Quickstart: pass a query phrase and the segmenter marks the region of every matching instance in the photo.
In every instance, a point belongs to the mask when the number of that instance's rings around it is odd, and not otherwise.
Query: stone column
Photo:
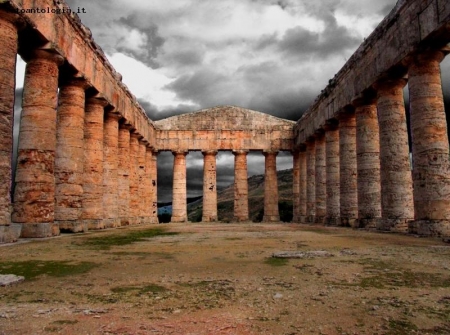
[[[0,243],[8,243],[17,241],[20,235],[21,225],[11,223],[11,218],[12,206],[11,201],[12,167],[13,135],[14,115],[15,81],[16,58],[18,46],[18,30],[19,16],[15,14],[0,11],[0,34],[2,37],[2,45],[0,49],[0,117],[2,121],[0,123],[0,183],[2,186],[0,189]]]
[[[235,157],[234,164],[234,216],[233,221],[240,222],[249,220],[248,195],[248,182],[247,161],[247,157],[248,151],[240,150],[232,151]]]
[[[326,216],[325,223],[328,225],[333,225],[335,226],[339,224],[340,210],[340,182],[339,159],[339,128],[336,119],[334,123],[330,123],[325,126],[326,156]]]
[[[379,224],[378,229],[383,230],[389,230],[397,232],[408,232],[408,222],[413,221],[414,215],[413,194],[411,169],[409,157],[408,134],[404,104],[403,89],[407,81],[403,79],[380,82],[376,86],[378,96],[377,100],[380,140],[381,195],[382,217]]]
[[[140,200],[139,187],[138,161],[139,151],[139,141],[142,136],[136,133],[131,133],[130,140],[130,157],[129,155],[130,162],[130,173],[129,177],[130,191],[130,224],[135,225],[140,223],[139,214],[140,214],[139,207]]]
[[[153,150],[152,155],[151,166],[151,172],[150,170],[151,178],[151,194],[152,198],[151,205],[151,223],[155,224],[159,223],[158,214],[157,201],[158,197],[157,190],[157,160],[158,152],[157,150]]]
[[[339,127],[340,177],[340,226],[357,227],[358,208],[357,187],[357,170],[356,147],[356,119],[354,114],[350,113],[344,113],[339,118]]]
[[[56,138],[57,139],[55,161],[55,221],[58,225],[60,230],[75,232],[84,232],[88,230],[88,226],[85,222],[81,220],[82,214],[83,183],[84,163],[84,128],[85,106],[85,90],[89,87],[83,78],[74,78],[65,83],[60,89],[58,104]]]
[[[17,223],[22,223],[21,237],[46,237],[59,234],[58,226],[54,224],[55,190],[54,168],[56,144],[56,114],[59,66],[64,62],[62,57],[50,51],[42,50],[35,50],[31,55],[26,67],[19,140],[15,193],[14,198],[14,212],[11,220]]]
[[[152,173],[151,175],[152,167],[151,169],[152,162],[153,148],[147,143],[146,147],[145,160],[145,176],[144,199],[145,203],[144,218],[146,224],[154,223],[152,219],[152,207],[153,197],[152,193],[153,189],[151,184],[152,182]]]
[[[265,151],[263,153],[265,157],[265,176],[264,180],[265,184],[264,191],[264,211],[263,222],[279,222],[280,220],[278,204],[278,187],[277,178],[276,161],[277,151]]]
[[[299,153],[300,165],[300,196],[299,194],[300,201],[299,210],[300,220],[301,224],[306,222],[307,212],[307,157],[306,148],[302,146]]]
[[[362,228],[375,229],[381,217],[381,197],[380,174],[379,139],[379,131],[376,101],[372,99],[361,98],[352,102],[355,107],[356,123],[357,180],[358,208],[358,226]]]
[[[315,175],[315,142],[313,138],[307,141],[306,146],[306,155],[307,175],[306,208],[306,223],[314,223],[315,219],[315,215],[316,195],[315,196],[316,189],[315,184],[316,180]]]
[[[146,217],[148,196],[148,185],[146,181],[147,177],[146,164],[146,158],[147,144],[143,140],[139,141],[138,164],[138,179],[139,177],[138,191],[140,196],[139,207],[139,219],[142,225],[143,224],[149,223]]]
[[[189,153],[185,151],[179,151],[177,152],[173,152],[174,157],[173,174],[173,188],[172,211],[172,215],[171,222],[188,222],[187,213],[187,198],[186,175],[186,155]]]
[[[130,152],[130,134],[131,126],[124,124],[120,124],[119,128],[118,149],[118,154],[120,158],[118,162],[118,205],[119,215],[121,226],[125,226],[130,224]]]
[[[104,132],[103,128],[104,120],[104,107],[108,104],[107,101],[101,98],[91,98],[87,100],[85,111],[84,132],[84,162],[83,185],[82,210],[81,218],[89,230],[104,229],[103,214],[103,136]]]
[[[294,151],[293,154],[293,218],[292,222],[296,223],[300,222],[300,152],[298,151]]]
[[[440,63],[444,57],[444,53],[440,51],[429,51],[419,55],[415,58],[409,69],[410,116],[412,137],[413,171],[415,222],[411,226],[412,232],[424,235],[437,235],[450,236],[450,179],[449,146],[446,120],[440,74]]]
[[[217,215],[217,198],[216,169],[216,159],[217,151],[204,151],[202,153],[204,157],[203,178],[203,205],[202,222],[213,222],[218,220]]]
[[[326,211],[326,150],[325,138],[323,130],[319,130],[315,136],[315,211],[314,222],[323,224],[325,223]]]
[[[103,205],[105,225],[106,228],[114,228],[120,226],[118,199],[118,151],[119,115],[112,112],[108,112],[105,114],[104,127],[104,159],[103,184],[104,188],[103,199]]]

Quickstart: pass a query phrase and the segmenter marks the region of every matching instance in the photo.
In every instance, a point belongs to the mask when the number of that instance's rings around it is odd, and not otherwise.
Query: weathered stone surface
[[[379,128],[380,135],[381,203],[382,218],[377,229],[384,230],[390,230],[398,232],[407,232],[408,228],[407,222],[414,218],[413,196],[411,168],[409,157],[408,135],[407,128],[403,94],[403,88],[406,84],[406,80],[402,79],[379,82],[376,86]]]
[[[299,151],[294,151],[293,154],[293,218],[292,222],[300,222],[300,155]]]
[[[304,147],[302,151],[302,148],[299,154],[300,156],[300,203],[299,208],[300,222],[304,223],[306,222],[307,210],[307,154],[305,150],[305,148]]]
[[[316,192],[315,184],[316,180],[315,175],[315,144],[314,139],[310,139],[306,144],[306,153],[307,175],[307,187],[306,218],[306,222],[310,223],[314,222],[315,216],[315,207],[316,201],[315,190]]]
[[[0,286],[5,287],[3,286],[8,286],[13,284],[21,282],[25,280],[25,277],[11,274],[0,274]]]
[[[186,177],[186,158],[187,152],[181,151],[173,152],[174,157],[173,170],[173,188],[172,211],[172,215],[171,222],[187,222],[187,200]]]
[[[130,173],[129,177],[130,191],[130,224],[136,225],[140,223],[139,215],[140,213],[140,209],[139,178],[138,169],[139,143],[140,135],[132,132],[130,139]]]
[[[138,186],[138,192],[140,197],[139,202],[139,219],[142,224],[148,223],[146,210],[147,206],[147,199],[150,195],[146,192],[149,191],[147,182],[146,181],[147,177],[146,172],[146,150],[147,152],[146,144],[142,141],[139,142],[138,161],[138,177],[139,181]]]
[[[130,225],[129,215],[130,217],[130,177],[129,179],[130,172],[130,159],[126,159],[130,157],[130,127],[120,123],[119,129],[118,146],[118,153],[119,157],[118,164],[118,212],[120,220],[121,226]]]
[[[158,217],[157,200],[157,161],[158,151],[154,150],[152,154],[151,171],[151,190],[152,197],[151,210],[151,223],[159,223]]]
[[[272,254],[272,257],[277,258],[294,258],[306,259],[318,257],[332,257],[335,255],[324,250],[318,250],[316,251],[288,251],[276,252]]]
[[[143,197],[145,202],[144,217],[145,223],[150,224],[155,223],[159,223],[154,218],[152,214],[153,210],[153,196],[152,192],[154,191],[154,187],[152,185],[152,179],[155,177],[152,175],[153,153],[153,148],[146,145],[145,162],[145,185]]]
[[[329,225],[338,225],[340,214],[340,182],[339,163],[340,159],[339,146],[339,129],[337,125],[328,125],[325,127],[326,133],[325,132],[326,148],[326,216],[325,223]]]
[[[217,202],[216,167],[216,159],[217,151],[206,151],[202,153],[204,157],[203,174],[203,205],[202,222],[212,222],[217,221]]]
[[[279,211],[278,206],[278,185],[277,181],[276,158],[278,152],[270,151],[263,152],[265,159],[265,176],[264,180],[265,184],[264,191],[264,211],[263,222],[275,222],[280,221]]]
[[[23,224],[22,237],[45,237],[59,234],[59,230],[54,226],[55,190],[54,168],[56,144],[56,112],[58,81],[58,68],[64,60],[60,56],[44,50],[36,50],[32,55],[26,66],[18,151],[16,181],[14,200],[14,210],[12,218],[14,222]]]
[[[315,137],[315,215],[314,222],[319,223],[324,223],[326,214],[326,148],[325,137],[322,129]]]
[[[242,221],[249,221],[248,196],[248,186],[247,155],[248,151],[232,151],[235,157],[234,164],[234,216],[233,221],[241,222]]]

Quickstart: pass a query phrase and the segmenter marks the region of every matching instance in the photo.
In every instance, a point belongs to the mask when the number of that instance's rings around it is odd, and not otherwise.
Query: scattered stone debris
[[[7,286],[24,281],[25,279],[25,277],[11,274],[1,275],[0,273],[0,286]]]
[[[289,251],[277,252],[272,254],[272,257],[277,258],[305,258],[326,257],[334,257],[334,254],[328,252],[323,250],[319,250],[315,251]]]
[[[350,249],[346,248],[345,248],[341,250],[340,253],[342,255],[357,255],[357,252],[354,251]]]

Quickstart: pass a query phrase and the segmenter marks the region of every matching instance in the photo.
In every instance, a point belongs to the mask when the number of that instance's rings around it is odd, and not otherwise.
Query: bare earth
[[[338,228],[298,225],[275,224],[171,224],[167,225],[131,227],[34,241],[0,247],[0,274],[32,273],[25,281],[8,287],[0,287],[0,334],[287,334],[450,334],[450,245],[439,240]],[[156,236],[127,244],[120,242],[132,234],[138,234],[157,227],[179,234]],[[303,252],[298,259],[272,259],[272,254],[280,251]],[[110,245],[98,244],[99,238],[112,240]]]

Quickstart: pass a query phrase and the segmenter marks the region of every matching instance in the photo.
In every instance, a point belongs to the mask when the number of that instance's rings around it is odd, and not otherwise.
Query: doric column
[[[298,151],[293,151],[293,218],[292,222],[296,223],[300,222],[300,152]]]
[[[301,146],[299,154],[300,163],[300,196],[299,194],[300,201],[299,208],[300,222],[305,224],[307,215],[307,159],[306,148],[305,146]]]
[[[314,138],[310,138],[306,143],[306,153],[307,175],[306,208],[306,223],[313,223],[315,220],[315,210],[316,198],[315,193],[316,189],[315,184],[316,180],[315,175],[315,143]]]
[[[91,98],[86,101],[84,128],[84,162],[83,185],[82,210],[81,218],[88,227],[89,230],[104,229],[103,214],[103,139],[104,109],[108,102],[101,98]]]
[[[326,216],[325,223],[328,225],[339,225],[340,209],[340,184],[339,161],[339,129],[337,120],[334,120],[325,126],[326,156]]]
[[[131,225],[139,224],[140,222],[139,216],[140,212],[139,209],[139,205],[141,198],[139,192],[139,169],[138,165],[139,147],[139,141],[142,136],[136,133],[131,133],[130,138],[130,153],[129,157],[130,163],[129,177],[130,193],[130,216],[129,220]]]
[[[377,83],[376,87],[378,96],[377,100],[380,142],[381,206],[382,218],[377,229],[384,230],[389,230],[399,232],[408,232],[408,224],[414,217],[413,193],[411,169],[409,155],[408,134],[404,104],[403,89],[407,81],[403,79],[399,79]]]
[[[110,228],[119,227],[120,225],[118,201],[118,151],[119,115],[112,112],[108,112],[105,114],[104,127],[104,159],[103,184],[104,188],[103,199],[103,207],[105,223],[105,228]]]
[[[363,97],[354,101],[356,120],[356,141],[357,163],[357,184],[358,206],[358,226],[362,228],[375,229],[381,216],[381,197],[380,174],[379,139],[379,132],[376,101],[373,99],[366,99]]]
[[[339,162],[340,166],[340,226],[347,226],[356,227],[357,223],[358,211],[357,186],[357,170],[356,147],[356,119],[354,114],[350,113],[344,113],[339,118],[339,146],[340,158]]]
[[[187,198],[186,175],[186,155],[189,153],[185,151],[178,151],[173,153],[174,157],[173,172],[173,188],[172,211],[172,215],[171,222],[188,222],[187,213]]]
[[[158,152],[157,150],[153,150],[151,160],[150,172],[151,178],[151,216],[150,223],[154,223],[155,224],[159,223],[158,214],[157,201],[158,197],[157,190],[157,160]]]
[[[8,243],[16,241],[20,235],[21,225],[11,223],[11,218],[12,206],[11,201],[12,167],[13,135],[14,113],[15,75],[16,63],[16,58],[18,46],[18,32],[19,16],[15,14],[0,11],[0,35],[2,39],[2,45],[0,49],[0,117],[2,121],[0,123],[0,182],[1,186],[0,191],[0,243]]]
[[[449,146],[446,120],[440,74],[440,63],[444,57],[444,53],[440,51],[430,51],[419,55],[415,58],[409,69],[410,116],[411,120],[413,168],[415,223],[411,226],[412,232],[424,235],[439,235],[450,236],[450,179]]]
[[[121,123],[119,127],[118,150],[118,154],[120,158],[118,162],[118,201],[119,215],[121,226],[130,225],[130,158],[130,134],[131,126],[126,124]]]
[[[149,195],[148,192],[149,190],[147,182],[147,173],[146,158],[147,144],[141,139],[139,142],[138,165],[138,179],[139,177],[138,191],[140,196],[139,207],[139,216],[141,224],[145,224],[148,223],[147,214],[147,208]]]
[[[85,106],[85,91],[88,87],[86,80],[79,78],[73,78],[63,84],[60,89],[58,103],[56,138],[57,139],[55,161],[55,221],[58,225],[60,230],[75,232],[88,231],[88,225],[81,219],[82,215],[83,182],[84,164],[84,128]]]
[[[59,66],[64,62],[62,57],[50,51],[40,50],[35,50],[31,55],[26,67],[19,140],[15,193],[14,198],[14,212],[12,218],[14,222],[22,223],[22,237],[46,237],[59,234],[59,228],[54,224],[55,190],[54,168],[56,144],[56,114]]]
[[[240,150],[232,151],[235,157],[234,164],[234,216],[233,221],[241,222],[249,220],[248,195],[248,182],[247,161],[247,157],[248,151]]]
[[[203,205],[202,222],[213,222],[218,220],[217,215],[217,202],[216,167],[216,159],[217,151],[206,151],[202,152],[204,157],[203,174]]]
[[[326,149],[325,138],[323,130],[319,130],[315,136],[315,211],[314,222],[319,223],[325,223],[326,211]]]
[[[280,221],[279,211],[278,204],[278,187],[277,178],[276,161],[277,151],[264,151],[263,153],[265,157],[265,176],[264,180],[265,184],[264,191],[264,211],[263,222],[276,222]]]

